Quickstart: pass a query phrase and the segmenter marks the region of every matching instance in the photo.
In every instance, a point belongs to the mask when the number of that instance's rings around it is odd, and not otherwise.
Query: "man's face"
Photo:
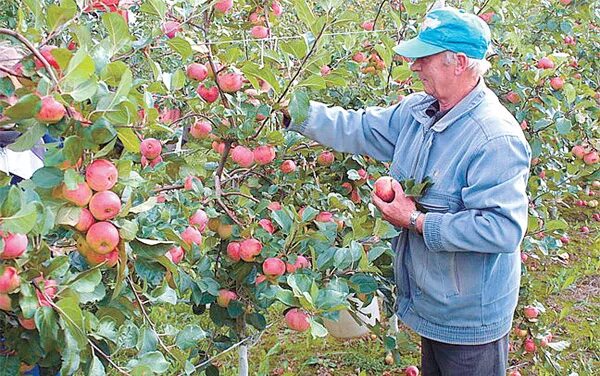
[[[411,70],[417,73],[424,86],[424,91],[428,94],[438,99],[443,98],[454,89],[455,64],[446,62],[445,51],[437,54],[415,59],[411,65]]]

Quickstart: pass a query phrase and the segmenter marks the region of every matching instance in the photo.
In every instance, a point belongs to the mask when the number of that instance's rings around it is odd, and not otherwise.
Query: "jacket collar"
[[[473,90],[458,103],[444,116],[436,123],[433,125],[432,129],[437,132],[441,132],[443,131],[466,113],[467,113],[474,109],[484,98],[488,89],[482,77]],[[431,123],[433,118],[427,115],[426,112],[430,105],[436,101],[437,99],[427,94],[423,99],[411,107],[411,111],[414,118],[420,123],[425,126],[429,126]]]

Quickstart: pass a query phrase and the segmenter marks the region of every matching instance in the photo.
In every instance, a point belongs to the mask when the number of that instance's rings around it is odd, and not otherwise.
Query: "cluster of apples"
[[[161,157],[162,149],[162,145],[160,141],[156,139],[152,138],[148,138],[143,140],[140,144],[141,160],[142,167],[150,166],[151,167],[155,167],[158,163],[163,162],[162,155]]]
[[[597,151],[583,145],[575,145],[571,150],[572,154],[577,158],[575,159],[583,160],[584,164],[591,165],[598,163],[600,161],[600,157]]]
[[[197,209],[189,219],[189,225],[180,234],[182,240],[188,248],[193,246],[194,244],[200,246],[202,243],[202,232],[206,229],[209,222],[208,214],[202,209]],[[166,257],[170,259],[173,263],[178,264],[185,257],[185,249],[180,246],[174,246],[166,253]]]
[[[251,36],[256,39],[264,39],[270,37],[270,30],[265,24],[264,10],[260,8],[256,8],[256,10],[250,14],[249,19],[250,23],[254,25],[250,31]],[[279,17],[283,12],[281,5],[278,1],[273,1],[270,8],[272,13],[275,17]]]
[[[219,88],[215,85],[208,85],[202,82],[209,76],[214,78],[214,74],[208,61],[206,64],[196,63],[189,64],[186,70],[187,77],[191,79],[199,82],[196,92],[202,99],[208,103],[213,103],[219,98]],[[244,79],[243,75],[236,71],[226,72],[219,73],[223,68],[220,64],[216,64],[217,74],[218,74],[216,79],[220,87],[223,92],[232,93],[239,91],[242,87],[244,83]]]
[[[109,267],[115,266],[118,260],[118,246],[120,239],[119,230],[109,221],[116,217],[121,210],[121,198],[111,190],[116,184],[118,177],[118,171],[116,167],[111,161],[104,159],[97,159],[87,166],[85,176],[85,181],[77,184],[76,189],[70,189],[64,184],[60,187],[60,191],[54,196],[59,196],[82,209],[77,223],[73,227],[85,236],[77,236],[77,247],[80,253],[90,265],[97,265],[104,262]]]

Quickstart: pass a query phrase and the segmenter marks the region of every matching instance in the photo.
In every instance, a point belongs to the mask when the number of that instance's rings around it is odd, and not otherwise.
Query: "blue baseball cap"
[[[458,53],[463,53],[470,58],[483,59],[489,47],[491,36],[488,25],[478,16],[450,7],[444,7],[432,11],[427,14],[421,26],[418,36],[412,39],[400,42],[393,50],[398,54],[410,58],[420,58],[448,50]]]

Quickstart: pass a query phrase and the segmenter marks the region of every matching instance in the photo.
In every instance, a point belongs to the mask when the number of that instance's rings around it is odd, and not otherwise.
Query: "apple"
[[[212,130],[212,126],[210,122],[208,121],[196,121],[190,128],[190,135],[195,138],[198,139],[204,138],[208,137],[208,136]]]
[[[388,176],[380,177],[374,184],[374,189],[375,193],[379,198],[388,203],[393,201],[395,197],[395,193],[392,187],[393,178]]]
[[[330,74],[331,70],[331,69],[328,65],[324,65],[320,68],[320,72],[321,76],[326,76]]]
[[[588,226],[583,226],[580,228],[580,232],[586,234],[590,232],[590,230]]]
[[[583,160],[585,164],[590,165],[598,163],[598,162],[600,159],[600,158],[597,152],[596,151],[592,151],[584,155]]]
[[[531,320],[536,319],[539,315],[539,310],[536,308],[532,306],[528,306],[524,308],[524,313],[525,317],[531,321]]]
[[[578,159],[583,159],[583,158],[586,153],[586,149],[581,145],[575,145],[571,150],[572,154]]]
[[[51,66],[57,70],[60,70],[60,67],[57,61],[53,55],[52,56],[52,51],[58,47],[50,45],[45,45],[39,49],[40,54],[42,55],[49,64]],[[44,67],[43,63],[35,57],[35,67],[36,69],[40,69]]]
[[[275,159],[276,155],[274,147],[270,145],[262,145],[253,150],[254,160],[257,164],[261,165],[265,165],[271,163]]]
[[[215,4],[214,6],[216,11],[217,11],[224,14],[228,12],[233,6],[233,0],[218,0]]]
[[[357,52],[352,56],[352,60],[358,63],[361,63],[367,60],[366,56],[361,52]]]
[[[184,255],[184,251],[182,247],[176,246],[177,247],[172,247],[166,254],[165,256],[175,264],[178,264],[183,259]]]
[[[525,131],[526,130],[528,129],[528,124],[526,120],[523,120],[520,124],[521,129]]]
[[[404,372],[406,376],[418,376],[419,374],[419,370],[416,366],[412,365],[408,367],[407,367]]]
[[[535,343],[531,338],[527,338],[524,342],[524,350],[529,353],[533,353],[536,351],[536,347]]]
[[[161,154],[162,150],[162,145],[160,141],[154,138],[147,138],[142,141],[140,145],[140,150],[141,154],[149,160],[152,160],[156,158]]]
[[[192,246],[192,244],[201,245],[202,243],[202,236],[200,232],[195,228],[191,226],[188,226],[181,234],[182,239],[188,246]]]
[[[561,4],[565,5],[569,5],[572,1],[573,0],[559,0]]]
[[[4,242],[4,246],[0,255],[0,259],[12,259],[16,258],[20,256],[26,251],[28,244],[28,240],[27,236],[23,234],[13,233],[6,234],[2,234],[2,239]]]
[[[254,38],[259,39],[264,39],[268,37],[270,33],[269,28],[268,28],[264,26],[257,25],[252,27],[250,33]]]
[[[257,7],[256,11],[252,12],[249,17],[249,22],[256,25],[256,24],[260,24],[263,23],[264,18],[263,17],[260,13],[263,11]]]
[[[374,27],[374,25],[373,21],[364,21],[361,25],[362,29],[366,30],[367,31],[372,31]]]
[[[257,274],[255,282],[255,285],[258,285],[268,279],[263,275],[259,273],[260,274]]]
[[[273,1],[271,5],[271,9],[273,13],[276,17],[279,17],[283,12],[283,10],[281,4],[277,1]]]
[[[327,211],[322,211],[324,212],[320,212],[315,218],[315,221],[320,222],[333,222],[333,215],[332,213]]]
[[[203,81],[208,75],[208,70],[205,65],[197,63],[193,63],[189,65],[188,65],[186,69],[186,73],[188,77],[188,78],[199,81]]]
[[[555,67],[555,65],[553,61],[548,57],[544,57],[539,60],[538,61],[536,65],[538,69],[551,69]]]
[[[43,293],[37,289],[35,291],[37,296],[38,302],[40,306],[50,307],[53,300],[58,290],[58,285],[56,281],[51,279],[45,279],[41,276],[34,278],[34,281],[39,288],[45,292]]]
[[[21,315],[18,315],[18,320],[20,324],[23,328],[28,330],[32,330],[36,329],[36,326],[34,318],[26,319]]]
[[[488,24],[492,23],[493,19],[493,16],[496,14],[493,12],[488,12],[481,14],[478,16]]]
[[[243,146],[238,145],[232,150],[231,155],[232,160],[242,167],[251,167],[254,162],[255,155],[251,150]]]
[[[564,235],[560,238],[560,241],[564,244],[568,244],[570,242],[570,238],[568,236]]]
[[[95,219],[102,221],[109,220],[115,218],[119,213],[121,209],[121,201],[119,196],[115,193],[111,191],[103,191],[97,193],[93,195],[89,203],[89,209]]]
[[[0,269],[2,272],[0,275],[0,294],[6,294],[10,293],[16,289],[20,286],[20,280],[19,275],[15,267],[9,266],[4,266],[3,269],[0,265]]]
[[[513,91],[508,92],[505,97],[507,101],[514,104],[518,103],[520,100],[520,96],[516,93]]]
[[[267,219],[260,219],[258,223],[264,230],[271,234],[273,234],[275,230],[274,226],[271,220]]]
[[[90,188],[96,191],[103,191],[112,189],[118,180],[118,171],[115,165],[111,161],[103,159],[99,159],[92,162],[86,169],[86,182]]]
[[[112,223],[103,221],[104,222],[98,222],[91,225],[86,235],[86,242],[93,251],[100,254],[107,254],[114,250],[117,246],[120,239],[118,230]]]
[[[286,268],[288,273],[292,273],[301,268],[310,268],[310,262],[306,257],[302,255],[298,255],[294,264],[286,263]]]
[[[514,370],[508,375],[511,376],[521,376],[521,374],[518,370]]]
[[[280,169],[283,173],[288,174],[294,172],[296,169],[296,165],[294,161],[292,160],[286,160],[281,164]]]
[[[282,209],[282,207],[280,203],[278,202],[270,202],[267,208],[272,211],[277,211]]]
[[[86,252],[82,252],[80,251],[86,260],[88,264],[92,266],[96,266],[100,264],[105,263],[106,266],[110,268],[114,267],[117,263],[119,259],[118,249],[115,249],[110,252],[106,254],[100,254],[92,251]]]
[[[230,242],[227,246],[227,255],[232,261],[236,262],[240,261],[240,243],[238,242]]]
[[[310,328],[310,324],[309,319],[309,315],[303,311],[297,308],[293,308],[286,312],[284,317],[286,323],[289,328],[296,331],[303,332]]]
[[[190,225],[196,227],[201,233],[205,229],[208,223],[209,219],[205,211],[201,209],[199,209],[190,217],[189,222]]]
[[[218,87],[214,86],[210,87],[210,88],[204,85],[205,84],[200,84],[196,90],[197,94],[204,100],[209,103],[213,103],[217,100],[219,96],[219,92]]]
[[[53,98],[52,96],[46,96],[41,99],[41,104],[39,112],[34,116],[38,121],[49,124],[59,122],[64,116],[66,111],[64,106]]]
[[[231,93],[235,92],[240,90],[243,84],[243,75],[233,72],[231,73],[224,73],[217,76],[217,80],[219,84],[219,86],[224,92]]]
[[[170,39],[174,38],[179,31],[181,30],[181,26],[179,22],[175,21],[166,21],[162,26],[162,30],[165,35]]]
[[[96,222],[91,212],[86,208],[82,208],[77,224],[74,226],[77,230],[82,232],[86,232],[92,224]]]
[[[12,309],[12,303],[11,299],[8,294],[2,293],[0,293],[0,310],[9,311],[13,310]]]
[[[248,262],[254,261],[255,257],[261,253],[263,246],[261,242],[256,239],[252,238],[244,239],[240,244],[240,252],[239,254],[241,259]]]
[[[221,289],[216,300],[217,305],[221,307],[226,308],[228,307],[231,300],[237,300],[238,298],[237,294],[235,292],[225,289]]]
[[[66,185],[62,185],[62,194],[63,198],[72,203],[78,206],[82,207],[87,205],[91,198],[93,193],[87,183],[83,182],[78,184],[76,189],[69,190]]]
[[[522,338],[526,337],[528,333],[527,329],[524,329],[518,326],[517,325],[514,329],[514,332],[516,336]]]
[[[321,166],[330,166],[333,162],[335,158],[334,154],[332,152],[328,151],[322,151],[317,158],[317,163]]]
[[[550,86],[555,90],[561,90],[564,85],[564,80],[560,77],[554,77],[550,79]]]
[[[529,256],[528,255],[527,253],[523,252],[521,252],[520,255],[521,261],[522,263],[526,263],[526,260],[527,262]]]
[[[345,182],[341,184],[341,187],[344,188],[345,192],[346,193],[350,193],[354,189],[351,183],[349,182]]]

